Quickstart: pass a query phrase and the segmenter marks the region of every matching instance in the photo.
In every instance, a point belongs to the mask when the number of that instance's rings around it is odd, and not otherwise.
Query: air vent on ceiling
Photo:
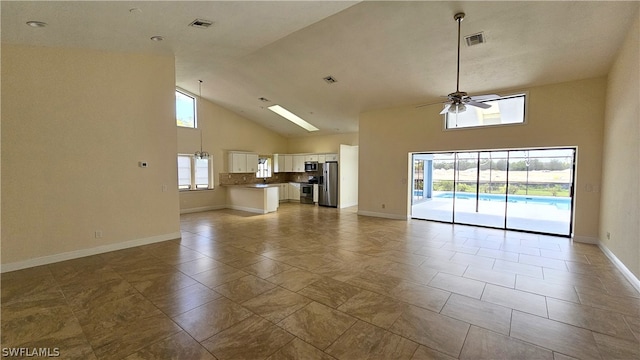
[[[327,76],[323,78],[324,81],[330,84],[336,83],[338,81],[332,76]]]
[[[196,19],[190,23],[189,26],[200,28],[207,28],[213,25],[213,21],[201,19]]]
[[[474,34],[466,36],[465,35],[465,39],[467,46],[472,46],[482,44],[486,42],[485,39],[483,32],[478,33]]]

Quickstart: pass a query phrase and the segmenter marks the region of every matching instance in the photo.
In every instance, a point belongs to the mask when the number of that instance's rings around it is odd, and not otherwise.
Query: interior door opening
[[[437,153],[413,153],[413,172],[411,210],[411,218],[453,223],[565,236],[569,237],[572,233],[573,205],[573,193],[575,178],[575,148],[530,149]]]

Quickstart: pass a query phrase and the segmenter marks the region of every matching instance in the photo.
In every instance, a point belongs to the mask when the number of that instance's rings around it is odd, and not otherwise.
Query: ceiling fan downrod
[[[457,51],[457,72],[456,89],[456,93],[459,93],[459,88],[460,66],[460,48],[461,26],[461,22],[464,18],[465,17],[465,13],[460,12],[462,13],[456,13],[454,16],[454,20],[457,21],[458,25],[458,30]]]

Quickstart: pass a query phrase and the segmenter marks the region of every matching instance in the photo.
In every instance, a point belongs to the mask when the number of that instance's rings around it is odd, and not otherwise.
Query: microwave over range
[[[308,172],[316,172],[318,169],[318,162],[316,161],[306,161],[305,164],[305,171]]]

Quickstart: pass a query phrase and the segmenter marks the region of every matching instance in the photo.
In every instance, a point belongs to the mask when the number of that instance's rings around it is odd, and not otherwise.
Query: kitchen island
[[[225,185],[227,188],[227,208],[255,213],[264,214],[277,211],[279,204],[279,188],[277,184],[246,184],[242,185]]]

